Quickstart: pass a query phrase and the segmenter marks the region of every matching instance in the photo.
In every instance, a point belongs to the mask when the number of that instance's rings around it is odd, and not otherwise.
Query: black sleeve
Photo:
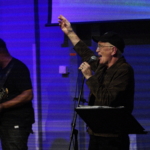
[[[32,89],[32,85],[31,82],[29,69],[24,65],[21,65],[23,66],[19,69],[20,68],[16,68],[16,76],[18,77],[14,77],[14,80],[16,84],[15,85],[17,89],[19,89],[20,92],[22,92],[29,89]]]
[[[10,87],[10,90],[14,93],[20,93],[26,90],[31,89],[32,89],[32,85],[30,77],[30,73],[29,70],[26,65],[21,62],[17,62],[13,65],[15,66],[13,67],[10,75],[10,79],[9,79],[8,83]]]

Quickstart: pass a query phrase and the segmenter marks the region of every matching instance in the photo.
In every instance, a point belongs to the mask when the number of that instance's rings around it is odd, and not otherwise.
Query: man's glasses
[[[113,46],[108,46],[98,45],[97,49],[98,47],[98,49],[106,47],[115,47]]]

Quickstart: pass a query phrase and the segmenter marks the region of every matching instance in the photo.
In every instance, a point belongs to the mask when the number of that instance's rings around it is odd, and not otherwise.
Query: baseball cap
[[[116,33],[112,31],[110,31],[105,33],[101,36],[92,36],[92,38],[96,43],[101,42],[108,42],[115,46],[116,47],[123,53],[124,52],[124,48],[125,46],[123,38],[122,38]]]

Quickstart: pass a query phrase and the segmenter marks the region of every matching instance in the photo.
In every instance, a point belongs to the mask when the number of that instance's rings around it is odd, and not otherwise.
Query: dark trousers
[[[32,130],[32,129],[31,125],[30,127],[18,127],[20,128],[16,127],[18,128],[10,127],[4,127],[0,126],[0,137],[2,148],[4,150],[27,150],[28,148],[27,144],[28,140],[28,138]]]
[[[129,150],[129,136],[127,135],[121,135],[118,137],[105,137],[95,136],[91,135],[90,137],[89,148],[88,150]]]

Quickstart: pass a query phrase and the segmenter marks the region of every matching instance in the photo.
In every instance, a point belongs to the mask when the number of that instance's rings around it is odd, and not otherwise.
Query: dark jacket
[[[99,64],[99,60],[91,63],[91,67],[94,72],[95,72],[93,76],[89,78],[86,82],[91,92],[90,96],[89,97],[89,105],[111,106],[114,107],[120,106],[124,106],[129,112],[132,112],[133,107],[134,93],[134,72],[132,68],[126,61],[124,57],[121,57],[116,63],[109,68],[107,70],[106,66],[102,65]],[[74,48],[76,52],[80,55],[83,61],[87,61],[87,63],[91,56],[95,55],[93,51],[92,51],[81,41],[79,41],[75,46]]]

